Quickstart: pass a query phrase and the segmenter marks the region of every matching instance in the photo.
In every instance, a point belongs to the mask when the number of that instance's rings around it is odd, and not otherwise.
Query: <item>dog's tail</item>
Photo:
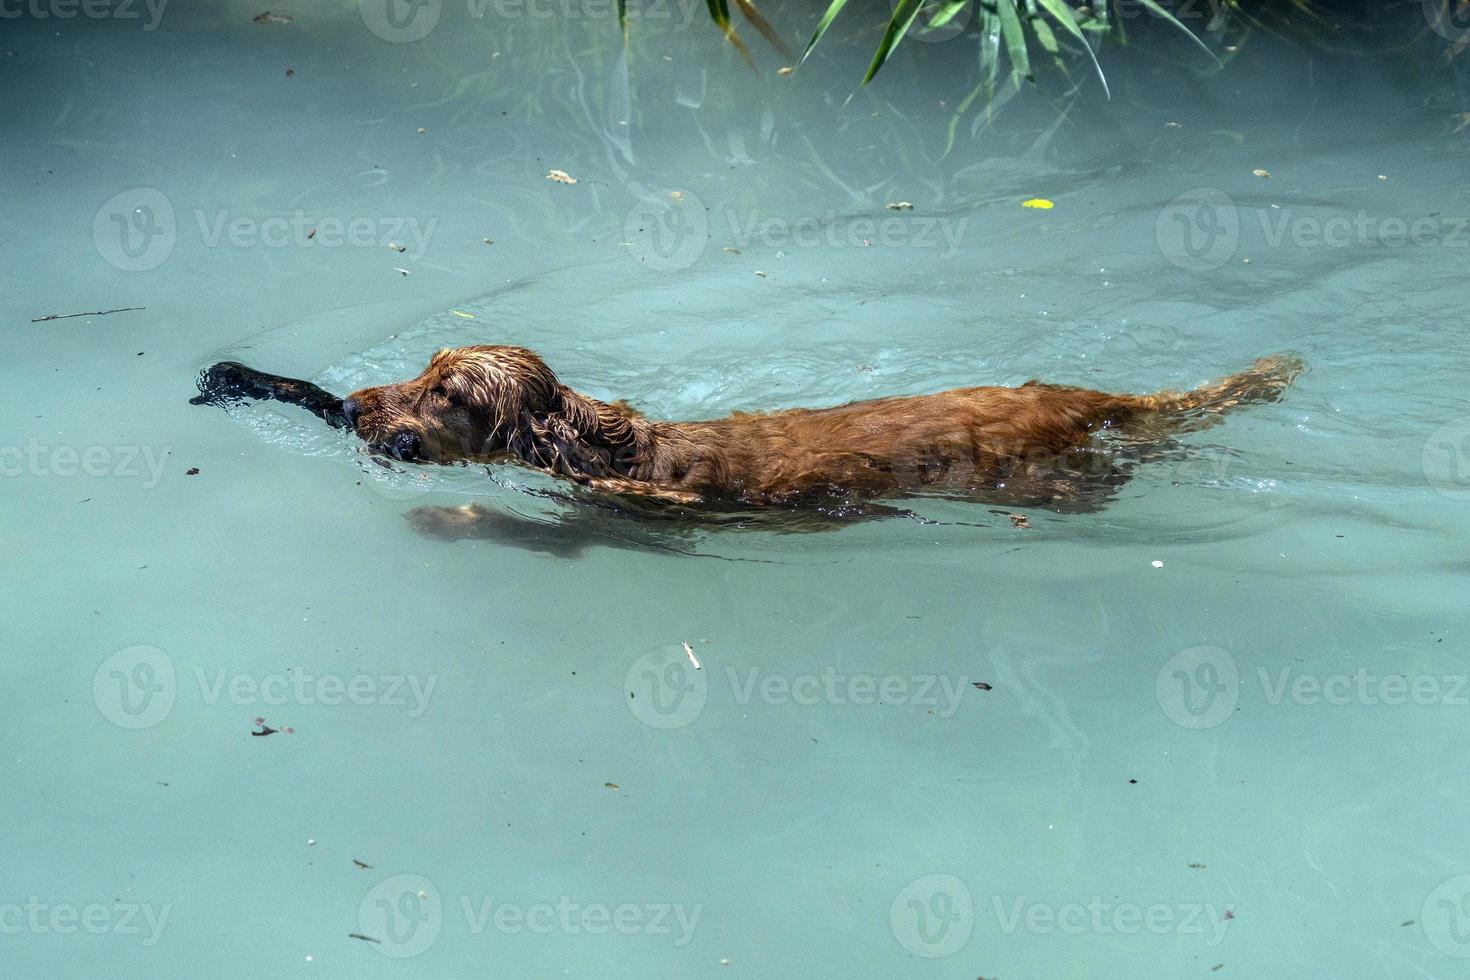
[[[1297,354],[1279,353],[1258,360],[1247,370],[1224,378],[1217,382],[1184,392],[1162,391],[1151,395],[1135,396],[1134,409],[1141,416],[1149,416],[1172,423],[1176,428],[1201,428],[1213,424],[1224,413],[1241,406],[1278,400],[1295,379],[1305,370],[1306,364]]]

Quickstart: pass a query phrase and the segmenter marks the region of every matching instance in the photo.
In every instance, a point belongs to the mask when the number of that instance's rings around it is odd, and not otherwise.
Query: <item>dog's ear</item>
[[[545,412],[529,410],[522,413],[519,426],[511,445],[512,451],[531,464],[577,480],[627,475],[632,466],[643,459],[646,423],[558,383]]]

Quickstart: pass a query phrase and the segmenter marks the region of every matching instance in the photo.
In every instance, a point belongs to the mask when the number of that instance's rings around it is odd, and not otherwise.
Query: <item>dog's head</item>
[[[520,347],[487,345],[440,350],[418,377],[400,383],[360,389],[344,400],[343,410],[352,429],[372,449],[405,461],[436,462],[489,459],[505,454],[516,431],[530,420],[551,414],[559,400],[561,386],[547,365],[533,352]]]
[[[635,425],[630,417],[564,386],[535,352],[515,346],[484,345],[441,350],[417,378],[395,384],[360,389],[343,401],[343,412],[353,430],[371,449],[404,461],[442,463],[461,461],[491,461],[511,455],[538,466],[572,476],[598,476],[616,473],[637,457]]]

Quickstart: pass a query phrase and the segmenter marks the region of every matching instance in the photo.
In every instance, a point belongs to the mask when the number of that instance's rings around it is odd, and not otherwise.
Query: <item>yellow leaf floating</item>
[[[450,310],[454,315],[461,318],[469,319],[473,319],[476,317],[472,314],[456,310]]]
[[[1048,199],[1038,198],[1034,198],[1022,202],[1022,207],[1037,209],[1053,209],[1054,203]]]

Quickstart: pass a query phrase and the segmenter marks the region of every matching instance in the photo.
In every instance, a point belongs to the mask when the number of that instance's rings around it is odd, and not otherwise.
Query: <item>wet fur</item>
[[[874,399],[831,408],[736,414],[709,421],[657,421],[644,418],[624,403],[599,401],[565,386],[539,356],[526,348],[488,345],[441,350],[418,377],[401,383],[362,389],[346,399],[348,423],[369,446],[414,462],[516,461],[599,491],[668,503],[765,507],[819,505],[928,494],[949,494],[1043,506],[1063,503],[1085,486],[1117,476],[1099,456],[1095,437],[1104,432],[1144,442],[1208,425],[1235,406],[1277,399],[1304,366],[1290,354],[1261,359],[1250,369],[1194,391],[1145,395],[1117,394],[1031,381],[1019,387],[968,387],[926,395]],[[411,435],[412,454],[396,453],[395,440]]]

